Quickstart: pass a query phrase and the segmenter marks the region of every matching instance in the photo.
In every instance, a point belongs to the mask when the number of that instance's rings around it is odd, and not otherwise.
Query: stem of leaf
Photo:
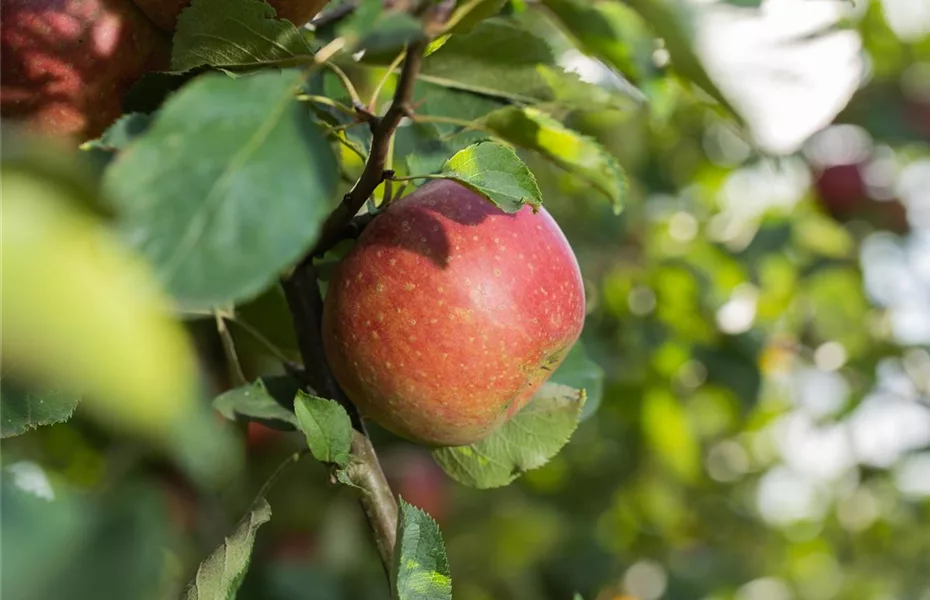
[[[218,333],[222,342],[223,348],[231,374],[236,383],[236,386],[245,385],[247,381],[236,351],[234,341],[226,325],[225,318],[218,312],[214,312],[214,316]]]
[[[323,65],[332,71],[337,76],[349,95],[353,103],[353,106],[358,106],[361,104],[361,100],[356,88],[344,70],[337,65],[331,62],[327,62]]]
[[[371,96],[368,104],[369,110],[373,112],[377,111],[377,103],[382,90],[387,81],[393,73],[400,65],[404,58],[406,52],[400,52],[395,59],[391,62],[386,71],[377,84]]]
[[[265,497],[272,487],[288,467],[300,461],[300,459],[310,453],[309,448],[306,448],[294,453],[288,457],[281,463],[277,467],[263,484],[252,501],[249,507],[253,507],[261,498]]]

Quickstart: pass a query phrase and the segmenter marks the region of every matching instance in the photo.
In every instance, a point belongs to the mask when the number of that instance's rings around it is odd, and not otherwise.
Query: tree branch
[[[354,186],[327,218],[322,227],[319,239],[311,254],[315,256],[321,255],[337,241],[344,224],[354,217],[384,178],[384,168],[389,153],[390,141],[402,118],[411,114],[411,103],[414,87],[428,41],[422,40],[413,43],[408,49],[392,103],[387,112],[373,123],[373,137],[369,157],[362,174]]]
[[[391,106],[381,118],[371,115],[369,121],[373,133],[371,148],[363,172],[350,191],[326,219],[315,247],[283,282],[284,291],[292,316],[299,348],[304,364],[303,381],[316,395],[336,400],[347,410],[354,428],[352,454],[355,460],[349,468],[350,479],[364,491],[359,502],[367,518],[384,568],[390,581],[392,577],[398,506],[368,436],[360,414],[338,385],[327,362],[322,340],[322,323],[323,303],[313,258],[322,254],[354,230],[358,231],[367,223],[366,219],[353,219],[377,187],[390,173],[385,171],[394,133],[402,118],[411,114],[411,99],[428,40],[424,39],[409,45]]]
[[[347,409],[354,429],[351,453],[356,461],[351,466],[350,476],[353,482],[365,491],[359,500],[367,519],[386,574],[390,580],[393,565],[398,511],[397,504],[359,414],[338,385],[328,365],[323,348],[321,319],[323,306],[323,301],[319,290],[316,271],[311,258],[300,264],[292,275],[282,283],[292,316],[299,346],[305,367],[302,373],[306,384],[319,396],[334,399]]]

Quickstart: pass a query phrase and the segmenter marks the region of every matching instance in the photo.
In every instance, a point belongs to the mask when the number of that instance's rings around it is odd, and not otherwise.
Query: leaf
[[[186,309],[208,309],[252,298],[277,278],[280,271],[303,255],[316,239],[318,226],[330,208],[338,177],[336,159],[322,131],[305,108],[293,98],[300,77],[291,72],[264,72],[234,79],[218,74],[207,74],[190,83],[168,100],[147,134],[128,147],[109,168],[103,181],[126,237],[153,264],[164,285]]]
[[[441,448],[433,451],[434,457],[450,477],[467,486],[483,489],[506,486],[524,472],[544,465],[565,445],[577,426],[585,400],[584,392],[560,384],[547,382],[528,405],[488,437],[471,445]]]
[[[438,525],[428,514],[400,498],[398,506],[399,510],[395,554],[394,600],[451,600],[452,596],[451,574],[441,532]]]
[[[628,192],[628,183],[626,175],[616,159],[594,139],[583,135],[562,125],[559,121],[535,108],[508,107],[485,116],[483,122],[494,134],[515,145],[539,153],[568,171],[586,180],[612,203],[615,213],[620,213]]]
[[[136,137],[143,134],[149,127],[151,120],[151,116],[143,113],[130,113],[122,116],[114,123],[104,131],[100,138],[86,142],[80,147],[84,149],[122,150]]]
[[[262,422],[268,425],[280,428],[284,422],[297,428],[298,424],[295,414],[286,407],[292,402],[300,386],[298,382],[289,376],[261,377],[251,384],[229,390],[214,399],[213,404],[214,408],[227,419],[234,420],[241,417]]]
[[[65,391],[48,389],[42,390],[28,389],[5,377],[0,382],[0,439],[16,436],[41,426],[50,425],[67,421],[72,415],[80,399],[79,395]]]
[[[686,3],[686,0],[628,0],[627,4],[637,11],[665,42],[665,46],[669,53],[672,65],[676,71],[699,86],[735,116],[739,117],[737,112],[711,79],[700,60],[693,49],[694,33],[691,25],[695,20],[693,7]]]
[[[293,63],[294,57],[305,57],[311,63],[314,52],[296,26],[288,21],[275,19],[276,11],[269,3],[258,0],[193,0],[188,8],[182,11],[177,20],[177,28],[173,39],[172,58],[172,70],[183,71],[204,65],[233,69],[274,65],[281,63]]]
[[[554,102],[578,108],[598,108],[611,107],[625,110],[632,106],[630,98],[620,94],[612,94],[595,85],[584,83],[575,74],[567,73],[557,65],[549,45],[541,38],[500,18],[494,18],[480,22],[469,35],[452,35],[444,45],[425,58],[419,81],[525,104],[534,104],[540,102]],[[642,99],[636,98],[635,105]]]
[[[445,164],[440,174],[442,178],[454,179],[466,185],[486,197],[504,212],[513,213],[521,209],[527,203],[535,209],[541,206],[542,198],[534,176],[512,150],[502,145],[491,142],[480,142],[456,153]]]
[[[468,33],[480,22],[499,13],[506,3],[506,0],[463,0],[458,2],[454,11],[444,25],[444,31],[460,34]]]
[[[338,35],[347,40],[347,46],[353,50],[363,50],[371,52],[399,51],[406,44],[422,37],[423,31],[421,23],[405,10],[387,9],[383,0],[361,0],[357,9],[337,27]]]
[[[638,81],[655,74],[657,70],[653,57],[655,46],[654,39],[641,17],[625,4],[611,0],[587,2],[580,0],[542,0],[544,4],[570,34],[577,39],[581,47],[586,53],[596,57]]]
[[[299,429],[305,434],[310,451],[319,462],[333,463],[341,467],[349,465],[352,439],[352,427],[350,419],[344,408],[336,401],[308,395],[300,391],[295,400],[295,411]]]
[[[579,340],[568,353],[561,364],[551,376],[548,381],[584,391],[586,398],[585,404],[581,412],[580,419],[583,420],[594,414],[602,400],[605,374],[601,366],[590,358],[583,343]]]
[[[177,597],[177,582],[171,580],[169,559],[179,550],[174,527],[166,511],[165,491],[136,478],[133,482],[116,480],[91,494],[69,485],[63,479],[34,462],[20,461],[5,466],[0,484],[0,518],[3,524],[2,548],[3,560],[3,598],[46,600],[66,597],[70,600],[96,600],[104,597],[131,600]]]
[[[259,527],[271,519],[271,507],[265,499],[261,498],[246,516],[242,519],[234,532],[200,564],[194,580],[190,584],[184,596],[185,600],[227,600],[235,598],[249,565],[256,534]]]

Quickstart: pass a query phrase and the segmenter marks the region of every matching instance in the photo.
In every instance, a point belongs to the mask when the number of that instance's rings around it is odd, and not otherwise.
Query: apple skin
[[[514,214],[507,214],[470,189],[452,180],[435,180],[395,202],[373,220],[334,272],[323,307],[323,348],[338,383],[366,417],[399,436],[430,446],[465,445],[480,440],[518,412],[557,367],[581,334],[585,313],[584,289],[578,263],[562,231],[544,208],[534,213],[529,205]]]
[[[97,136],[122,113],[122,98],[134,82],[148,71],[167,68],[170,60],[170,39],[147,19],[131,0],[3,0],[0,22],[0,113],[4,118],[21,122],[27,131],[58,137],[67,137],[82,141]]]
[[[167,32],[174,32],[177,18],[181,11],[189,5],[191,0],[134,0],[136,5],[154,22],[163,30]],[[269,4],[275,8],[278,19],[286,19],[299,27],[306,23],[318,13],[326,4],[329,0],[269,0]]]

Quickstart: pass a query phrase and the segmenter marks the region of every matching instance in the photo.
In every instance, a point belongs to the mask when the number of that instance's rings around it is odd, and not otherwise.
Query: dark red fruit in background
[[[863,174],[865,163],[831,165],[814,172],[815,181],[814,185],[820,204],[828,214],[841,224],[856,220],[867,222],[876,228],[904,235],[910,230],[905,207],[897,200],[879,200],[870,196]]]
[[[96,137],[122,113],[122,97],[145,72],[168,68],[170,57],[170,38],[162,32],[129,0],[3,0],[0,18],[0,114],[5,119],[21,121],[28,130],[49,135],[72,137],[79,141]]]
[[[448,478],[426,449],[411,447],[391,450],[383,454],[382,461],[386,476],[394,492],[409,503],[427,512],[438,522],[442,523],[449,513],[450,491]]]

